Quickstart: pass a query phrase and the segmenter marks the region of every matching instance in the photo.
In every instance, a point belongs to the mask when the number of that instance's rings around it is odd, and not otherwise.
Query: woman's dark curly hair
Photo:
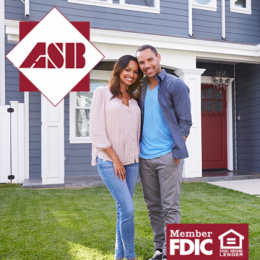
[[[108,84],[110,89],[110,91],[113,95],[111,99],[112,99],[116,97],[121,94],[122,96],[122,92],[120,90],[120,75],[122,71],[126,68],[131,60],[136,61],[137,65],[138,63],[136,57],[129,55],[125,55],[121,57],[120,57],[116,63],[115,63],[111,76],[110,80]],[[128,87],[127,92],[129,93],[130,97],[135,99],[139,99],[141,91],[141,81],[143,77],[143,73],[138,65],[138,75],[137,79],[133,84]]]

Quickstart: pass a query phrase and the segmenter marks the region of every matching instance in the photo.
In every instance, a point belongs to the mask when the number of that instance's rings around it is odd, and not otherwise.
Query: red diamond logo
[[[89,73],[100,61],[104,59],[104,55],[89,42],[89,22],[71,22],[66,19],[58,9],[54,7],[40,22],[20,22],[20,41],[6,56],[9,61],[20,71],[20,91],[39,91],[56,107],[70,91],[89,91]]]

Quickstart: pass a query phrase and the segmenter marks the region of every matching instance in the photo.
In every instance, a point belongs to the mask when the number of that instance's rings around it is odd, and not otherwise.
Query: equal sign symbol
[[[236,241],[235,243],[236,238],[227,238],[227,244],[236,244]]]

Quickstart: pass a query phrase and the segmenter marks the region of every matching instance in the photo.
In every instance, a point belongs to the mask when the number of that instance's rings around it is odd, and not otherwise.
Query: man
[[[185,142],[189,134],[191,125],[191,119],[189,89],[181,79],[169,74],[162,70],[160,65],[161,57],[153,46],[147,45],[143,45],[137,49],[136,55],[140,68],[146,76],[143,80],[143,84],[139,104],[141,109],[142,129],[140,148],[140,174],[144,196],[148,211],[154,239],[155,252],[153,256],[150,260],[166,259],[166,223],[180,223],[180,213],[179,206],[181,186],[182,172],[184,161],[188,154]]]

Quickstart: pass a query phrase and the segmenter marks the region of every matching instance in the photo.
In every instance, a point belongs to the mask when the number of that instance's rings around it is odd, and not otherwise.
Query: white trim
[[[4,20],[5,14],[5,1],[1,1],[0,12],[0,105],[3,106],[5,105],[5,27],[5,18]]]
[[[144,12],[155,13],[159,14],[160,12],[160,0],[154,0],[155,2],[155,7],[149,7],[137,5],[125,4],[124,1],[120,0],[120,3],[118,4],[113,4],[112,1],[104,2],[99,2],[95,0],[68,0],[69,3],[73,3],[80,4],[96,6],[104,7],[109,8],[122,9],[127,10]]]
[[[29,92],[24,92],[24,127],[25,125],[24,134],[24,146],[25,162],[24,179],[29,179]]]
[[[13,183],[19,183],[20,176],[19,175],[19,167],[18,163],[19,163],[18,144],[18,106],[19,102],[17,101],[10,101],[10,105],[14,110],[14,111],[11,116],[11,155],[12,161],[11,159],[12,171],[12,175],[16,176],[15,177],[15,179],[13,181]]]
[[[71,137],[70,139],[69,137],[69,142],[72,143],[92,143],[92,141],[90,137]]]
[[[25,118],[24,107],[24,103],[19,103],[17,107],[17,124],[18,128],[17,135],[17,142],[18,162],[18,174],[17,179],[18,183],[23,183],[25,178]]]
[[[250,15],[252,14],[251,5],[251,0],[246,0],[246,5],[247,7],[245,8],[241,7],[237,7],[236,8],[235,3],[234,1],[236,0],[230,0],[230,12],[234,12],[246,14]]]
[[[19,21],[15,20],[10,20],[6,19],[4,20],[5,30],[6,35],[7,33],[7,38],[8,42],[13,43],[18,43],[19,41]]]
[[[29,0],[25,0],[25,17],[27,17],[28,18],[30,14],[30,9],[29,11],[30,7],[29,9],[30,5],[30,4]]]
[[[182,69],[177,69],[175,72],[178,76],[182,78],[186,75],[188,74],[189,75],[202,75],[204,73],[206,69],[202,69],[196,68],[197,69],[190,68],[192,69],[186,68],[184,69],[180,68]]]
[[[70,95],[69,100],[70,98],[69,104],[69,108],[70,118],[69,123],[70,121],[69,129],[70,127],[70,133],[69,142],[72,143],[92,143],[92,141],[90,137],[76,137],[75,126],[76,121],[75,114],[75,109],[79,107],[76,106],[76,92],[70,92]],[[94,70],[92,72],[91,70],[90,77],[91,79],[108,80],[110,79],[111,73],[110,71]],[[87,109],[87,107],[85,107],[81,109]]]
[[[234,166],[233,157],[233,113],[232,94],[232,83],[234,79],[231,79],[230,85],[227,88],[226,94],[227,106],[227,152],[228,158],[227,164],[228,170],[233,171]]]
[[[6,110],[11,107],[9,106],[11,105],[6,105],[4,106],[0,106],[0,183],[6,183],[11,182],[8,180],[8,176],[10,173],[10,167],[11,163],[10,157],[11,159],[10,152],[10,113]]]
[[[222,12],[221,10],[222,20],[222,39],[224,39],[225,41],[226,37],[226,29],[225,14],[225,0],[221,0],[221,8]]]
[[[188,14],[189,18],[188,16],[189,28],[189,35],[193,37],[193,28],[192,24],[193,26],[192,21],[192,0],[188,0]]]
[[[208,4],[204,5],[199,3],[195,0],[192,0],[192,4],[193,8],[205,10],[210,11],[217,11],[217,0],[211,0]]]
[[[220,54],[226,54],[231,55],[244,56],[259,57],[260,51],[260,45],[251,45],[231,43],[226,42],[203,40],[195,39],[191,38],[177,37],[165,36],[148,34],[133,33],[127,32],[95,29],[91,29],[91,42],[96,43],[101,43],[134,46],[140,46],[148,42],[152,45],[158,48],[168,49],[175,50],[192,51],[209,53]]]
[[[55,107],[41,94],[41,123],[42,121],[41,130],[41,170],[42,184],[64,184],[65,171],[64,160],[64,99]]]
[[[227,115],[227,164],[228,170],[233,171],[233,122],[232,115],[233,111],[232,98],[232,83],[234,79],[235,78],[231,78],[231,80],[230,84],[227,88],[226,95]],[[202,76],[201,79],[201,84],[212,84],[210,78],[207,76]]]
[[[92,70],[90,74],[90,79],[108,80],[110,80],[111,75],[111,71],[94,70]]]
[[[189,137],[187,139],[187,148],[189,153],[189,157],[185,159],[185,161],[183,173],[183,177],[187,178],[192,177],[202,177],[202,153],[201,130],[201,76],[206,69],[192,69],[180,68],[174,72],[186,83],[190,90],[191,111],[192,117],[192,124]]]
[[[256,57],[256,62],[259,63],[260,61],[259,57],[260,55],[260,44],[256,45],[249,45],[245,44],[214,41],[194,39],[193,38],[177,37],[165,36],[148,34],[134,33],[118,31],[107,30],[97,29],[90,29],[90,35],[91,41],[93,44],[97,43],[133,46],[136,48],[141,45],[149,43],[157,48],[160,48],[172,50],[193,51],[201,53],[205,53],[201,56],[206,56],[210,59],[215,55],[219,56],[223,54],[231,56],[233,61],[238,60],[241,62],[245,61],[249,61]],[[8,34],[8,39],[15,40],[19,41],[19,21],[11,20],[5,20],[6,30],[7,36]]]
[[[201,79],[201,84],[212,84],[209,76],[202,76]]]
[[[236,64],[239,63],[260,64],[260,59],[259,57],[245,56],[234,55],[215,53],[196,52],[196,60],[203,60],[218,61],[218,64],[221,60],[222,62],[224,61]]]

